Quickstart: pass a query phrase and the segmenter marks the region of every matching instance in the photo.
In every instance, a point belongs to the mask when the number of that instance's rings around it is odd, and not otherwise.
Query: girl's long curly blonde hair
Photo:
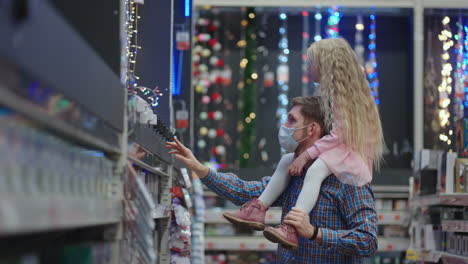
[[[339,39],[325,39],[317,42],[311,45],[307,52],[308,57],[312,65],[316,69],[319,79],[321,94],[322,108],[325,115],[325,125],[329,130],[332,126],[334,115],[339,117],[339,132],[344,144],[361,155],[364,160],[371,159],[376,169],[379,170],[382,160],[384,142],[379,113],[373,98],[370,93],[369,84],[363,71],[362,67],[358,62],[356,55],[346,40],[338,38]]]

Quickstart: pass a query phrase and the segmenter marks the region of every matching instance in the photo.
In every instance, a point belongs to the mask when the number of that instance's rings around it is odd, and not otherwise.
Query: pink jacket
[[[360,155],[344,144],[342,142],[339,136],[337,123],[333,122],[333,127],[329,135],[327,135],[318,140],[311,148],[306,150],[312,159],[319,158],[325,162],[327,166],[340,181],[346,184],[357,186],[362,186],[372,181],[372,162],[370,158],[364,161]]]

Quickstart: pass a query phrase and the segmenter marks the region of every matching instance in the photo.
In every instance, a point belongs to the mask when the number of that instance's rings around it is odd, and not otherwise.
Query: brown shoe
[[[282,224],[274,228],[272,227],[267,227],[263,232],[265,237],[272,242],[281,244],[285,248],[297,250],[298,248],[298,239],[296,230],[293,226],[285,224]]]
[[[255,198],[245,204],[237,211],[224,213],[223,215],[228,221],[232,223],[243,227],[261,231],[265,229],[265,215],[268,208],[262,205],[258,199]]]

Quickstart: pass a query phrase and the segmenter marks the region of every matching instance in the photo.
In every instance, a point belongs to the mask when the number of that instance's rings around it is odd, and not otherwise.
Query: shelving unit
[[[384,225],[402,225],[404,221],[409,217],[406,211],[380,211],[377,215],[379,224]],[[228,221],[223,217],[223,213],[230,211],[226,209],[210,209],[205,212],[205,223],[210,224],[215,224],[228,223]],[[280,224],[281,214],[282,214],[281,209],[271,209],[267,211],[265,220],[267,224]]]
[[[408,249],[406,253],[406,257],[408,260],[428,262],[433,263],[437,263],[442,260],[444,262],[442,263],[453,264],[461,264],[468,263],[468,257],[464,256],[457,255],[449,253],[437,251],[427,251]]]
[[[442,225],[442,231],[451,232],[459,232],[468,233],[468,220],[442,220],[441,227]]]
[[[105,200],[97,201],[89,199],[74,199],[57,196],[52,196],[26,197],[18,195],[0,195],[0,236],[25,234],[35,232],[43,232],[80,227],[95,226],[110,224],[115,224],[121,222],[122,208],[120,201]]]
[[[70,15],[81,11],[72,9],[58,1],[24,2],[18,7],[15,2],[0,3],[0,32],[3,37],[0,46],[0,106],[3,112],[0,127],[0,236],[1,251],[20,259],[25,255],[39,263],[64,263],[43,252],[55,252],[58,257],[70,256],[77,250],[84,259],[87,255],[92,263],[113,264],[126,263],[163,264],[171,264],[171,247],[170,243],[173,209],[173,195],[171,188],[181,186],[181,166],[167,150],[163,144],[175,134],[171,118],[155,125],[132,119],[137,113],[129,101],[134,95],[128,93],[130,83],[120,77],[128,74],[129,65],[121,61],[131,58],[122,44],[127,36],[126,23],[131,12],[126,13],[131,4],[135,8],[136,2],[123,0],[106,3],[76,2],[77,7],[94,5],[83,25],[81,19]],[[152,2],[138,6],[149,14],[155,11],[164,13],[165,22],[158,21],[167,27],[164,50],[158,46],[158,52],[168,60],[160,63],[171,65],[173,0],[161,2],[166,10]],[[106,28],[104,40],[89,41],[89,25],[95,23],[97,18],[109,21]],[[173,115],[171,93],[167,92],[161,102],[161,120]],[[142,145],[146,152],[146,158],[139,159],[128,149],[131,144]],[[170,88],[171,70],[166,74],[158,72],[159,85]],[[13,250],[9,252],[9,241],[22,240],[28,245],[25,253],[12,243]],[[28,10],[21,19],[14,14],[20,6]],[[150,173],[146,182],[133,172]],[[107,60],[111,54],[118,63],[117,67]],[[10,157],[10,150],[21,163]],[[105,46],[106,53],[99,49],[99,45]],[[6,257],[0,253],[0,263]],[[66,246],[61,243],[66,236]],[[141,74],[141,81],[148,77]],[[150,45],[145,51],[155,48]]]
[[[413,208],[428,206],[444,205],[457,206],[468,206],[468,194],[465,194],[462,193],[458,194],[448,194],[430,195],[426,196],[416,197],[410,201],[410,207]]]

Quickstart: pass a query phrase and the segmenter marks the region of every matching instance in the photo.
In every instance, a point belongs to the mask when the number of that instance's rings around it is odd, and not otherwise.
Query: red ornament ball
[[[214,92],[211,96],[212,101],[218,101],[221,97],[220,93],[216,92]]]
[[[217,67],[219,67],[220,68],[225,66],[223,65],[225,65],[223,60],[221,59],[219,59],[217,63]]]
[[[211,111],[209,112],[208,113],[208,119],[210,120],[214,120],[214,113],[215,112]]]
[[[225,132],[224,129],[220,128],[218,128],[217,131],[217,136],[220,137],[224,136]]]
[[[213,47],[217,42],[217,40],[212,38],[212,39],[209,40],[208,43],[210,47]]]
[[[216,25],[212,24],[210,24],[208,28],[209,32],[213,33],[217,31],[217,29],[218,29]]]
[[[222,84],[223,83],[223,79],[219,74],[216,78],[215,83],[218,84]]]
[[[213,147],[211,150],[211,151],[213,155],[217,155],[217,152],[216,147]]]
[[[225,163],[221,163],[220,166],[221,169],[226,169],[227,168],[227,164]]]

